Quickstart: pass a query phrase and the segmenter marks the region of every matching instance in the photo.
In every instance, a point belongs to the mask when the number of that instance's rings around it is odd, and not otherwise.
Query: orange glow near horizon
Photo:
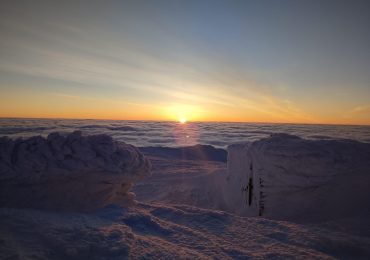
[[[71,96],[56,94],[23,92],[25,93],[15,93],[7,92],[0,99],[0,117],[37,118],[93,119],[114,120],[159,120],[179,122],[184,121],[207,121],[230,122],[298,123],[321,124],[347,124],[370,125],[369,116],[370,107],[365,106],[350,108],[346,111],[342,112],[343,116],[324,116],[318,114],[314,115],[304,112],[291,104],[286,105],[278,100],[260,100],[260,102],[237,99],[232,100],[235,105],[214,104],[205,102],[197,102],[200,104],[174,103],[154,103],[150,104],[129,102],[119,99],[107,99],[95,97]]]
[[[33,118],[171,121],[177,123],[183,118],[189,122],[235,122],[370,125],[370,81],[368,76],[369,60],[365,54],[370,53],[368,26],[368,6],[359,4],[333,5],[329,18],[325,12],[315,12],[315,20],[320,21],[320,26],[312,22],[312,17],[307,10],[322,8],[313,3],[304,8],[288,5],[284,8],[266,8],[265,4],[226,3],[212,4],[205,20],[203,7],[184,1],[174,4],[160,4],[155,1],[116,1],[112,4],[106,4],[102,0],[80,7],[62,1],[57,5],[39,1],[31,5],[26,1],[9,1],[2,6],[0,18],[1,49],[0,54],[0,118]],[[109,20],[93,14],[103,9]],[[302,15],[297,16],[293,10],[302,11]],[[275,17],[281,17],[277,23]]]

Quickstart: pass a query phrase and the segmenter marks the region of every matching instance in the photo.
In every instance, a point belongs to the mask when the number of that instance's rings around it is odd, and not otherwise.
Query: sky
[[[0,117],[71,118],[150,120],[176,120],[183,118],[194,121],[225,121],[346,124],[370,124],[370,1],[340,0],[219,1],[175,1],[139,1],[13,1],[1,1],[0,10]]]

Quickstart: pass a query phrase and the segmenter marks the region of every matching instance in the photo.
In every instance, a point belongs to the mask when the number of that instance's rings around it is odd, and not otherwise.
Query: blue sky
[[[248,121],[281,122],[370,124],[370,5],[368,1],[306,1],[59,1],[3,1],[0,13],[0,104],[0,116],[35,117],[64,117],[130,119],[175,119],[179,117],[186,117],[191,120]]]

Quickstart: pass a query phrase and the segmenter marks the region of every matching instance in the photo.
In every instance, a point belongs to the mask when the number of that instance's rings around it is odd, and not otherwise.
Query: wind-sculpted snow
[[[222,185],[226,176],[226,164],[219,161],[191,159],[169,159],[167,153],[149,157],[153,165],[153,176],[138,184],[135,189],[141,202],[127,207],[133,199],[128,191],[132,183],[149,174],[149,162],[134,146],[116,142],[104,135],[94,136],[82,136],[78,131],[67,136],[52,134],[47,138],[37,137],[19,140],[0,138],[0,259],[293,259],[369,259],[370,234],[368,216],[329,221],[323,224],[298,224],[257,217],[243,217],[215,209],[227,209],[223,203]],[[326,170],[334,167],[330,157],[339,162],[353,160],[362,170],[361,161],[368,158],[366,154],[367,146],[355,142],[343,141],[344,145],[337,145],[334,149],[346,149],[349,155],[357,151],[364,156],[328,156],[332,148],[316,153],[316,145],[298,138],[283,135],[262,141],[258,144],[236,146],[231,154],[235,168],[239,163],[244,174],[249,174],[245,167],[249,161],[244,152],[253,146],[257,154],[261,153],[270,160],[262,161],[271,170],[280,157],[284,160],[314,157],[300,167],[293,168],[287,161],[283,165],[293,169],[310,168],[317,158],[324,158]],[[234,194],[242,193],[245,199],[245,194],[233,181],[233,185],[226,189]],[[281,210],[293,211],[289,200]],[[253,164],[252,169],[260,169],[261,164]],[[331,188],[324,183],[323,193]],[[239,205],[239,197],[235,197],[234,205]],[[299,145],[294,143],[304,142],[306,146]],[[297,191],[297,199],[302,196]],[[198,207],[215,208],[210,210]],[[61,212],[53,209],[68,210]],[[292,182],[287,182],[289,188]]]
[[[133,196],[129,191],[133,183],[149,175],[149,162],[134,146],[114,141],[106,135],[83,136],[77,131],[65,136],[55,133],[50,134],[47,138],[37,136],[26,139],[20,139],[12,140],[6,137],[0,138],[0,207],[23,207],[86,211],[96,209],[111,203],[127,204],[132,202]]]
[[[306,140],[295,136],[284,134],[278,134],[253,142],[231,145],[228,149],[228,176],[224,188],[225,201],[230,210],[246,216],[263,216],[278,219],[297,221],[321,221],[362,215],[370,213],[370,144],[347,140]]]
[[[365,259],[370,256],[369,237],[335,231],[329,231],[324,228],[305,226],[286,222],[269,220],[262,218],[245,218],[219,211],[208,210],[186,206],[172,206],[157,204],[140,204],[131,208],[109,207],[93,214],[59,213],[47,211],[0,208],[0,259],[186,259],[332,259],[336,258],[353,259]]]

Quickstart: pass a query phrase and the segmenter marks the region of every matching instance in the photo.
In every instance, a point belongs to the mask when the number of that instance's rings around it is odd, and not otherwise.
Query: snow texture
[[[129,192],[133,182],[137,181],[150,174],[150,163],[134,146],[114,141],[107,135],[82,136],[81,132],[76,131],[65,136],[55,133],[50,134],[47,138],[37,136],[26,139],[13,140],[6,137],[0,137],[0,207],[37,208],[61,210],[88,211],[100,208],[110,203],[129,204],[133,202],[133,193]]]
[[[262,216],[275,219],[303,222],[312,222],[323,221],[368,214],[370,210],[370,144],[347,140],[306,140],[295,136],[284,134],[275,134],[270,137],[257,141],[232,145],[228,147],[228,175],[224,190],[224,197],[228,210],[244,216]]]
[[[221,188],[227,175],[226,167],[226,163],[216,161],[168,159],[166,154],[164,157],[160,152],[159,156],[150,156],[146,157],[151,161],[152,168],[151,169],[152,175],[139,182],[134,185],[133,190],[137,199],[142,202],[157,202],[169,204],[180,204],[191,205],[204,208],[213,209],[223,209]]]
[[[332,259],[336,258],[349,259],[365,259],[370,256],[369,237],[343,233],[338,231],[330,232],[324,228],[311,227],[280,221],[269,220],[261,218],[250,218],[240,217],[220,211],[208,210],[187,206],[171,206],[159,204],[139,204],[131,208],[109,207],[94,213],[87,214],[75,213],[60,213],[38,210],[10,209],[0,208],[0,259],[140,259]]]
[[[347,141],[307,141],[296,137],[280,135],[254,143],[231,146],[229,150],[229,180],[225,186],[226,173],[225,163],[207,160],[189,160],[169,159],[167,154],[149,157],[153,164],[153,176],[138,184],[135,190],[140,198],[147,202],[132,204],[132,196],[128,191],[132,183],[148,175],[150,166],[147,159],[133,146],[116,142],[106,135],[83,136],[78,131],[66,136],[51,134],[47,138],[37,137],[14,140],[0,137],[0,259],[293,259],[370,259],[370,228],[368,216],[342,217],[318,224],[300,224],[264,218],[269,217],[298,219],[292,212],[307,213],[305,200],[322,200],[335,210],[338,204],[331,205],[333,198],[343,199],[343,183],[347,184],[346,196],[351,199],[358,199],[364,209],[368,208],[368,197],[362,197],[369,173],[368,146],[360,143]],[[259,216],[259,208],[254,204],[257,196],[253,187],[251,206],[246,197],[245,184],[249,185],[249,176],[260,177],[269,185],[260,185],[259,190],[267,193],[263,199],[267,206],[261,217],[242,217],[223,211],[195,207],[224,208],[218,201],[226,202],[229,210],[251,216]],[[310,209],[310,220],[317,210],[321,216],[329,216],[321,204]],[[342,203],[346,213],[349,207],[346,203]],[[286,215],[280,216],[278,205]],[[290,197],[297,196],[297,201]],[[356,205],[358,201],[350,201]],[[289,172],[283,171],[284,166]]]

